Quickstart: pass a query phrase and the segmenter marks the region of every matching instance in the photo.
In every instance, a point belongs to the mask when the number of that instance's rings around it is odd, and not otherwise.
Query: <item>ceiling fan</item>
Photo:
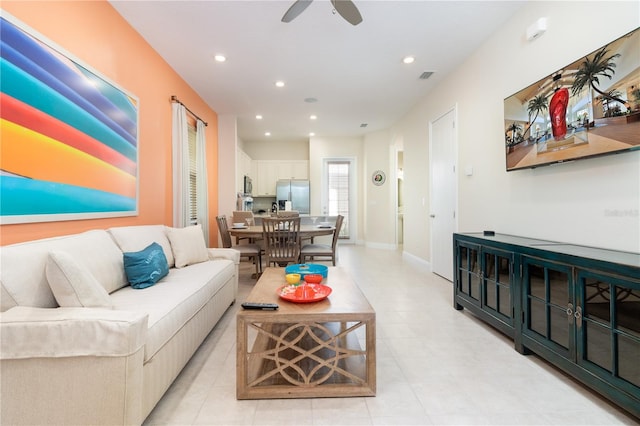
[[[335,11],[348,22],[355,26],[362,22],[362,17],[359,11],[355,5],[351,0],[331,0],[331,3]],[[296,0],[293,4],[287,11],[282,18],[282,22],[289,23],[306,9],[310,5],[313,0]]]

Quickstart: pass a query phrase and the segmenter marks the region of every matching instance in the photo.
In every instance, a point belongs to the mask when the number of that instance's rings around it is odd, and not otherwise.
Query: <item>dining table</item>
[[[334,234],[335,226],[328,226],[328,227],[317,225],[300,225],[300,230],[299,234],[301,239],[310,239],[315,237]],[[256,225],[246,226],[240,227],[229,227],[229,232],[231,236],[255,239],[262,238],[263,233],[263,229],[262,225]]]

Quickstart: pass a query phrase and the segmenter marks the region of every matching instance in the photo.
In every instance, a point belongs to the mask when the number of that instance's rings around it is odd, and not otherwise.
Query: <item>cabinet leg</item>
[[[524,346],[521,342],[516,341],[514,347],[517,352],[523,355],[530,355],[534,353],[529,349]]]

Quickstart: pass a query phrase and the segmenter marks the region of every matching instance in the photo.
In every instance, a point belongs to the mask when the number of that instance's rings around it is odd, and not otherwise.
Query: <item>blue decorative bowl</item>
[[[327,278],[328,272],[328,267],[324,265],[316,264],[296,264],[290,265],[285,268],[285,274],[296,273],[301,274],[301,280],[304,280],[304,276],[308,274],[319,274],[323,276],[323,278]]]

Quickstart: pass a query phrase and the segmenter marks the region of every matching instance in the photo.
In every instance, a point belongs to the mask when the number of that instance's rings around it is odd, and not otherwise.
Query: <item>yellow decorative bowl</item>
[[[295,273],[285,274],[286,281],[291,285],[296,285],[300,283],[301,275],[302,274]]]

